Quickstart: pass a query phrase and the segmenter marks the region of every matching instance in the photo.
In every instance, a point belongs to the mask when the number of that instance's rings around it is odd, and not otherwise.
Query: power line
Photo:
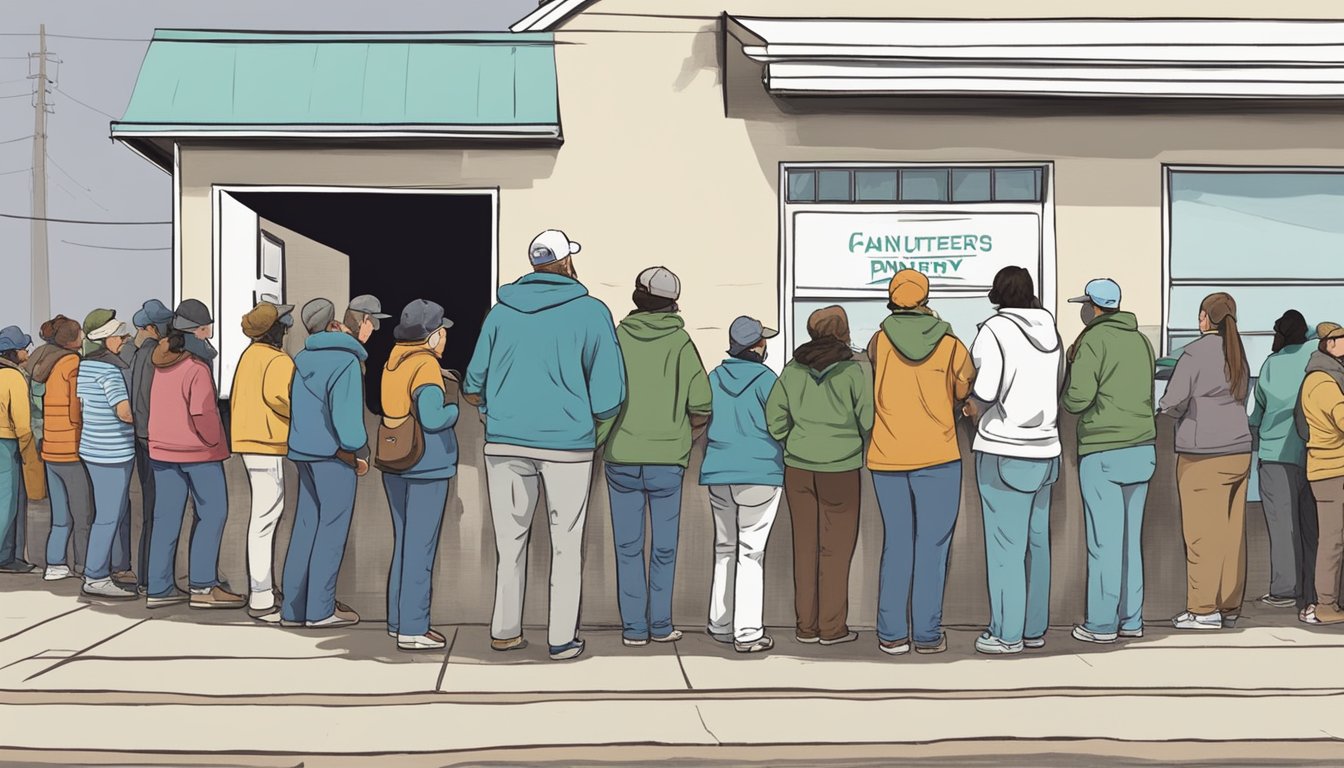
[[[119,247],[82,243],[66,240],[62,240],[63,243],[81,247],[117,251],[136,251],[140,252],[159,251],[168,251],[172,250],[172,246],[160,247]]]
[[[77,98],[58,86],[55,90],[80,105],[114,120],[120,119],[115,116],[89,104]]]
[[[28,93],[16,94],[14,95],[0,96],[0,99],[6,99],[27,97],[31,97],[33,93]]]
[[[128,38],[83,35],[61,34],[49,33],[45,36],[52,38],[88,40],[118,42],[151,42],[151,40],[146,38]],[[37,33],[0,33],[0,36],[18,36],[35,37]]]
[[[54,223],[82,224],[93,225],[169,225],[173,223],[171,220],[167,221],[102,221],[56,218],[37,217],[0,212],[0,218],[5,218],[30,221],[44,221]]]
[[[26,173],[31,172],[32,168],[28,168],[24,169],[21,169],[3,172],[0,172],[0,176],[10,175],[20,173]]]
[[[26,135],[6,140],[0,141],[0,145],[12,143],[27,140],[33,138],[33,134],[28,134],[30,135]]]

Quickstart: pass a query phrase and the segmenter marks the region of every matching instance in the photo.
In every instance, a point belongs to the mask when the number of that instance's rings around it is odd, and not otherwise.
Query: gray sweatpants
[[[1269,595],[1282,598],[1298,598],[1299,608],[1316,603],[1314,579],[1318,530],[1315,500],[1303,467],[1293,464],[1265,462],[1259,466],[1260,493],[1270,541],[1270,575]]]

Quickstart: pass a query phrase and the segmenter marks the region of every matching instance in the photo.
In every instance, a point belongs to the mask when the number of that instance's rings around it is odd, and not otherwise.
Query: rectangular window
[[[952,201],[957,202],[987,202],[991,200],[991,171],[987,169],[952,169]]]
[[[829,170],[818,171],[817,177],[818,193],[817,198],[818,202],[849,202],[851,198],[851,179],[849,171]]]
[[[1043,169],[1039,167],[1021,167],[975,168],[918,166],[902,168],[894,166],[863,168],[802,168],[788,171],[786,197],[788,203],[868,204],[887,203],[935,204],[940,203],[1038,203],[1044,201]]]
[[[811,171],[791,171],[788,175],[788,202],[813,202],[816,198],[816,174]]]
[[[994,186],[993,191],[994,199],[998,201],[1036,201],[1040,199],[1040,182],[1041,174],[1039,169],[1017,169],[1001,168],[994,170]]]
[[[902,200],[910,202],[948,202],[948,169],[935,169],[929,170],[921,169],[919,170],[905,170],[901,171],[902,193]]]
[[[864,202],[872,201],[877,202],[895,201],[898,197],[898,173],[894,170],[878,170],[874,171],[856,171],[856,200]]]

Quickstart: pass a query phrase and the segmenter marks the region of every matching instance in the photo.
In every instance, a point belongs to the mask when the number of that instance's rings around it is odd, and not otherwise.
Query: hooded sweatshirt
[[[52,344],[46,344],[36,350],[28,362],[34,384],[34,392],[41,397],[42,427],[41,458],[48,463],[72,463],[79,460],[78,452],[81,417],[79,400],[77,394],[79,358],[75,351]]]
[[[424,440],[424,454],[412,468],[398,475],[403,478],[427,480],[445,480],[457,474],[458,448],[454,428],[459,416],[458,403],[446,401],[446,391],[438,359],[421,343],[397,343],[392,349],[381,379],[381,404],[385,423],[395,427],[408,415],[413,413],[420,425]]]
[[[783,443],[785,466],[812,472],[831,473],[854,471],[863,467],[865,435],[874,428],[872,377],[852,356],[842,361],[827,363],[833,355],[818,356],[811,367],[795,354],[773,387],[766,404],[766,422],[771,437]]]
[[[244,454],[284,456],[287,452],[290,417],[290,392],[295,369],[293,360],[280,348],[255,340],[243,352],[236,367],[230,399],[231,439],[233,452]]]
[[[1062,345],[1053,317],[1046,309],[1002,309],[982,325],[972,345],[971,354],[976,374],[973,390],[975,397],[990,404],[980,418],[973,450],[994,455],[1028,459],[1051,459],[1061,454],[1058,430],[1058,404],[1057,393],[1062,355]]]
[[[1184,349],[1160,402],[1160,409],[1178,418],[1175,446],[1176,453],[1209,456],[1249,454],[1253,448],[1246,407],[1246,394],[1239,398],[1234,397],[1228,377],[1222,337],[1216,333],[1206,333]],[[1249,370],[1243,362],[1243,373],[1249,383]]]
[[[625,369],[628,392],[606,446],[605,461],[625,465],[665,465],[688,466],[692,441],[691,414],[706,415],[711,412],[711,395],[709,382],[698,352],[684,328],[684,320],[674,312],[635,312],[622,320],[616,333]]]
[[[1305,465],[1306,451],[1305,443],[1295,428],[1294,417],[1306,372],[1306,367],[1316,345],[1304,343],[1286,347],[1268,357],[1262,367],[1254,389],[1254,409],[1249,421],[1251,431],[1259,437],[1258,457],[1261,462],[1283,463],[1301,466]]]
[[[1075,344],[1074,358],[1069,368],[1062,404],[1068,412],[1079,415],[1077,431],[1079,457],[1099,452],[1151,444],[1156,436],[1153,402],[1155,363],[1152,347],[1139,331],[1135,316],[1127,311],[1100,315],[1086,328]]]
[[[353,453],[364,448],[368,440],[364,422],[362,364],[367,358],[367,352],[357,339],[343,332],[323,331],[307,337],[302,351],[294,358],[295,372],[290,395],[290,427],[288,441],[288,457],[294,461],[322,461],[334,459],[340,451]]]
[[[1344,476],[1344,362],[1318,350],[1312,353],[1306,367],[1306,376],[1302,386],[1300,403],[1295,413],[1298,434],[1305,436],[1307,452],[1306,463],[1308,481],[1326,480]]]
[[[31,422],[32,403],[30,395],[27,375],[18,365],[0,356],[0,439],[15,441],[18,446],[24,478],[24,485],[30,499],[43,499],[46,494],[44,467],[39,459]]]
[[[208,364],[185,351],[172,352],[167,338],[156,345],[152,358],[155,369],[152,385],[149,425],[149,451],[151,459],[171,463],[194,463],[222,461],[230,456],[218,407],[216,388]]]
[[[488,313],[465,376],[463,393],[481,397],[486,429],[487,455],[548,455],[555,452],[591,452],[598,446],[598,422],[615,418],[626,395],[625,372],[611,314],[604,304],[592,297],[580,283],[566,276],[535,272],[499,289],[499,303]]]
[[[783,484],[783,453],[781,445],[771,435],[766,424],[766,404],[777,379],[773,371],[760,362],[729,358],[708,375],[712,396],[712,417],[708,431],[708,441],[700,476],[700,485],[756,485],[777,487]]]
[[[934,316],[918,311],[898,311],[887,317],[869,345],[869,353],[874,365],[876,414],[867,464],[870,470],[884,472],[904,472],[960,461],[960,452],[955,432],[957,404],[969,396],[976,371],[965,345],[953,335],[950,325]]]

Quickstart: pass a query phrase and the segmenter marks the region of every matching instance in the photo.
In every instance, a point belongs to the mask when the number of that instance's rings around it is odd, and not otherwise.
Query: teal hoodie
[[[783,447],[770,435],[766,421],[765,407],[777,377],[768,367],[761,363],[731,358],[726,360],[709,375],[713,401],[713,413],[708,432],[708,442],[700,477],[700,485],[746,485],[781,486],[783,482]]]
[[[590,296],[582,284],[566,276],[535,272],[499,289],[499,302],[488,314],[464,378],[463,393],[481,397],[487,443],[559,451],[594,451],[599,441],[596,421],[615,418],[626,395],[624,368],[611,314],[604,304]]]
[[[608,463],[627,465],[688,466],[692,442],[691,414],[708,415],[711,409],[710,386],[699,354],[684,328],[684,320],[675,312],[635,312],[622,320],[617,330],[617,337],[625,367],[628,393],[606,447],[605,458]]]
[[[1306,456],[1305,443],[1295,429],[1293,414],[1306,373],[1306,366],[1317,344],[1310,342],[1287,347],[1269,356],[1262,367],[1254,391],[1254,408],[1250,420],[1251,432],[1259,438],[1258,456],[1261,462],[1274,462],[1305,466]]]
[[[346,333],[326,331],[310,335],[305,341],[304,349],[294,357],[295,373],[291,386],[291,417],[288,441],[289,457],[292,461],[320,461],[334,458],[340,450],[354,452],[366,447],[367,435],[364,422],[362,362],[367,359],[367,353],[359,341]]]

